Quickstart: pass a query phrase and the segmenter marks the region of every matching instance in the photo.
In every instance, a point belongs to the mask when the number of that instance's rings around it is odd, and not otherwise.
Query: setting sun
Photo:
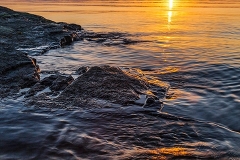
[[[173,7],[173,0],[169,0],[169,9],[171,10]]]

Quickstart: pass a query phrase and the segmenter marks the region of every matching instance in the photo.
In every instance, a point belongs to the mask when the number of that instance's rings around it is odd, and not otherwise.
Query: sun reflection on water
[[[172,20],[172,14],[173,4],[173,0],[169,0],[169,4],[168,17],[168,24],[170,24]]]
[[[172,10],[173,6],[173,0],[169,0],[169,10]]]
[[[172,19],[172,11],[168,11],[168,23],[171,23]]]

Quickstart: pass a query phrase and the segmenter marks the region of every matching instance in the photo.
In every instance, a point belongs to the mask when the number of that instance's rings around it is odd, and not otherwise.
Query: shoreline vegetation
[[[4,7],[0,7],[0,34],[1,38],[0,45],[1,52],[0,53],[1,58],[0,63],[0,98],[13,97],[24,97],[25,101],[30,105],[49,107],[59,107],[63,108],[70,107],[82,107],[88,105],[99,107],[107,106],[116,104],[125,105],[133,104],[143,106],[155,104],[161,105],[161,99],[164,98],[170,86],[156,79],[146,77],[139,69],[121,69],[117,67],[102,65],[104,66],[80,67],[76,72],[79,77],[75,79],[70,75],[63,75],[59,73],[40,79],[40,69],[37,64],[37,60],[31,57],[31,55],[39,55],[43,54],[49,50],[71,45],[75,41],[85,40],[84,39],[98,43],[102,43],[111,40],[111,43],[105,43],[105,45],[115,45],[120,43],[126,45],[138,42],[127,39],[120,33],[100,33],[86,32],[80,25],[74,24],[69,24],[62,22],[57,23],[39,16],[21,12],[16,12],[10,9]]]

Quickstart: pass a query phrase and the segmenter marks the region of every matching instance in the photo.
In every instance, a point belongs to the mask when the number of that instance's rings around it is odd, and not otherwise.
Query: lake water
[[[51,71],[56,70],[70,75],[79,67],[83,65],[87,66],[106,64],[115,66],[137,68],[142,69],[145,74],[157,77],[161,80],[171,85],[168,95],[163,101],[163,107],[144,108],[137,106],[128,106],[104,108],[80,109],[69,110],[27,107],[19,100],[5,99],[0,101],[0,159],[188,159],[240,159],[240,44],[240,2],[236,0],[221,1],[217,0],[189,0],[166,0],[114,1],[110,0],[82,1],[78,0],[52,1],[10,1],[0,3],[0,5],[6,6],[15,10],[33,13],[55,21],[81,24],[84,30],[108,34],[112,32],[139,43],[125,44],[111,41],[107,43],[97,43],[93,41],[80,41],[71,46],[50,51],[43,55],[33,55],[37,60],[41,69]]]

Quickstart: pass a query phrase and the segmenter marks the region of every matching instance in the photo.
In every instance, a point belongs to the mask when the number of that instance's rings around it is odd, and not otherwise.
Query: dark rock
[[[46,80],[39,83],[39,68],[35,59],[28,57],[27,55],[43,54],[49,50],[61,47],[61,44],[68,45],[72,43],[73,41],[80,40],[79,36],[75,31],[82,30],[81,26],[72,24],[62,23],[57,23],[46,19],[40,16],[33,15],[28,13],[16,12],[10,9],[0,6],[0,76],[0,97],[5,97],[17,92],[22,88],[27,88],[31,87],[35,84],[35,89],[30,90],[27,95],[34,95],[37,91],[41,90],[46,86],[50,86],[51,80]],[[60,90],[66,87],[66,83],[68,83],[67,79],[65,83],[64,79],[63,82],[58,84],[62,86],[55,87],[56,90]],[[64,43],[60,42],[64,37]]]
[[[39,92],[52,85],[53,81],[57,79],[59,77],[56,75],[52,75],[50,76],[45,78],[37,83],[32,87],[28,90],[25,96],[26,97],[34,96],[37,92]]]
[[[62,46],[73,44],[71,43],[78,40],[82,40],[80,36],[75,32],[74,32],[69,35],[63,37],[60,42],[61,46],[64,47]]]
[[[79,68],[76,72],[76,73],[80,75],[86,73],[88,71],[89,67],[87,66],[83,66]]]
[[[36,60],[32,59],[26,55],[21,53],[15,54],[0,53],[0,75],[1,73],[0,80],[0,89],[1,87],[0,93],[0,97],[5,97],[17,92],[22,88],[26,88],[30,87],[39,81],[39,76],[38,71],[39,73],[39,68],[36,64]]]
[[[63,36],[65,37],[61,39],[61,46],[70,45],[73,41],[73,37],[69,35],[67,36]]]
[[[58,76],[58,78],[54,81],[50,87],[51,90],[54,91],[59,91],[63,90],[70,84],[74,81],[74,79],[71,75],[67,77],[65,76]]]
[[[38,83],[42,84],[41,85],[47,86],[51,86],[54,80],[55,81],[58,77],[58,75],[52,75],[48,77],[46,77]]]
[[[87,72],[75,80],[69,87],[64,90],[60,97],[62,99],[68,98],[74,96],[72,100],[77,99],[81,99],[94,98],[106,100],[110,101],[110,102],[123,104],[131,100],[138,100],[138,94],[147,89],[147,85],[144,81],[140,81],[126,74],[120,69],[116,67],[104,66],[100,67],[96,66],[90,68]],[[78,104],[82,102],[77,101]]]
[[[147,99],[147,105],[151,104],[158,100],[155,96],[150,89],[151,85],[156,85],[156,87],[162,87],[147,80],[141,73],[136,70],[132,71],[124,71],[117,67],[105,66],[94,66],[89,69],[75,80],[71,85],[67,86],[57,98],[50,99],[43,95],[34,98],[29,100],[29,103],[32,105],[54,107],[58,106],[59,107],[101,107],[108,106],[114,104],[126,105],[133,104],[137,103],[133,103],[140,98],[140,95],[146,95],[153,98]],[[143,103],[139,105],[144,105]]]
[[[155,103],[155,98],[153,97],[148,97],[146,101],[146,104],[149,104],[147,105]]]
[[[80,31],[82,30],[82,27],[80,25],[74,24],[66,24],[62,27],[65,29],[71,30]]]
[[[19,50],[23,51],[29,55],[34,54],[34,55],[38,54],[42,54],[46,52],[50,49],[54,49],[58,47],[58,48],[62,46],[71,44],[74,41],[81,40],[81,39],[77,32],[82,30],[81,26],[73,24],[61,23],[57,23],[46,19],[42,17],[26,13],[16,12],[12,10],[0,6],[0,38],[4,38],[4,42],[10,47]],[[33,48],[30,51],[29,48]]]
[[[80,36],[75,32],[74,32],[69,35],[72,37],[73,41],[82,40]]]
[[[28,90],[25,96],[26,98],[29,97],[36,95],[38,92],[42,91],[48,87],[50,88],[52,92],[64,90],[67,86],[73,82],[73,80],[74,80],[72,76],[55,75],[50,75],[52,76],[46,77],[42,80],[37,83],[31,88]],[[54,94],[53,92],[52,94]]]
[[[28,97],[34,96],[36,93],[41,91],[45,89],[47,87],[44,85],[40,85],[42,84],[38,83],[36,84],[30,89],[26,92],[25,97],[25,98]]]
[[[54,35],[61,34],[65,32],[62,30],[52,30],[54,31],[50,31],[49,33],[51,36]]]

